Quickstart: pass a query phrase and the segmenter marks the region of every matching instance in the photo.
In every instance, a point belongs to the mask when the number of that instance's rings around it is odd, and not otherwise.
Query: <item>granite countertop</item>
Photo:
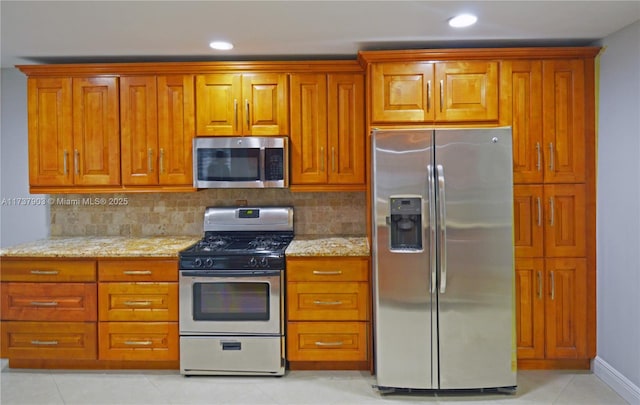
[[[198,241],[202,237],[186,236],[124,237],[110,237],[54,237],[21,244],[8,248],[0,249],[0,256],[7,257],[141,257],[178,257],[178,252],[183,249]]]
[[[296,236],[287,248],[286,253],[287,256],[369,256],[370,250],[367,238],[363,236],[344,236],[340,237],[330,236],[325,237],[319,236]]]

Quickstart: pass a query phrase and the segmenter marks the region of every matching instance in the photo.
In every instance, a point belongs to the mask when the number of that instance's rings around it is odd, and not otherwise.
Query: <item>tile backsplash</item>
[[[294,207],[294,219],[295,235],[364,235],[366,231],[366,198],[364,192],[308,193],[293,193],[286,189],[210,189],[191,193],[144,193],[122,194],[71,194],[50,196],[57,202],[50,205],[50,228],[51,236],[136,236],[191,235],[198,236],[203,233],[203,217],[205,208],[209,206],[235,206],[240,201],[246,201],[248,206],[271,205],[285,205]]]

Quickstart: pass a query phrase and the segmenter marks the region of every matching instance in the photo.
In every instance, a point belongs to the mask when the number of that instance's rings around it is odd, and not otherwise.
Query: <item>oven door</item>
[[[280,270],[248,271],[242,270],[220,271],[181,270],[179,283],[180,293],[180,335],[283,335],[283,299]]]

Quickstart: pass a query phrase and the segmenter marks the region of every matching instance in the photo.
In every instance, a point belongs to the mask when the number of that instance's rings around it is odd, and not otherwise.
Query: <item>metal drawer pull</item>
[[[33,345],[58,345],[59,343],[59,342],[54,340],[52,341],[48,341],[32,340],[31,343]]]
[[[37,301],[33,301],[29,304],[32,306],[38,306],[47,307],[58,306],[58,302],[54,301],[44,302]]]
[[[128,275],[151,275],[153,271],[149,270],[125,270],[124,269],[123,274]]]
[[[125,345],[138,346],[148,346],[153,344],[153,342],[151,341],[125,341],[124,343]]]
[[[329,271],[313,270],[313,274],[316,275],[341,275],[342,273],[342,271],[341,270]]]
[[[152,305],[152,302],[150,301],[124,301],[124,305],[131,306],[148,306]]]
[[[344,303],[341,301],[325,301],[315,300],[312,302],[316,305],[340,305]]]
[[[30,271],[30,273],[34,275],[55,275],[59,274],[59,271],[57,270],[40,270],[35,269]]]
[[[316,341],[315,344],[316,346],[335,347],[344,345],[344,342],[324,342]]]

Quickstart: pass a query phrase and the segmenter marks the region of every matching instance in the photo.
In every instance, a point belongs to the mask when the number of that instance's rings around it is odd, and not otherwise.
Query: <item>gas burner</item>
[[[249,242],[248,245],[251,248],[257,250],[274,250],[278,248],[282,242],[280,240],[269,237],[263,236],[259,236]]]

